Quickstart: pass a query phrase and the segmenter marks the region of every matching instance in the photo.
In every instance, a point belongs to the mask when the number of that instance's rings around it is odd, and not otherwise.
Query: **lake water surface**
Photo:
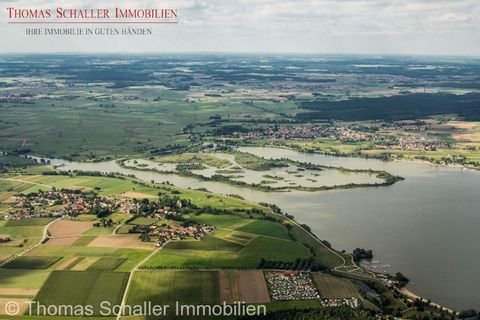
[[[317,192],[303,192],[269,193],[213,182],[204,182],[191,178],[122,168],[113,161],[100,163],[65,163],[63,170],[85,170],[133,174],[140,179],[159,182],[168,181],[180,187],[205,188],[211,191],[226,194],[238,194],[251,201],[275,203],[285,211],[295,216],[299,222],[308,224],[320,238],[328,240],[337,249],[350,251],[357,246],[372,249],[380,265],[391,265],[385,270],[391,273],[400,271],[412,280],[410,290],[434,301],[455,309],[480,308],[479,292],[480,288],[480,242],[478,238],[480,223],[480,172],[455,168],[443,168],[430,165],[404,162],[385,162],[371,159],[347,158],[301,153],[289,149],[246,147],[239,150],[268,158],[287,158],[298,161],[333,166],[342,166],[346,168],[384,170],[407,179],[392,186]]]

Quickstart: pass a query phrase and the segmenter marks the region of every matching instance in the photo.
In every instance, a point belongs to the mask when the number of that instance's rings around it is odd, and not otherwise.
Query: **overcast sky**
[[[0,52],[291,52],[320,53],[399,54],[460,55],[480,56],[480,0],[173,0],[165,1],[139,0],[135,1],[47,0],[38,5],[39,1],[21,0],[0,0]],[[57,36],[29,37],[25,35],[25,26],[10,25],[5,22],[7,6],[24,7],[40,7],[54,9],[58,7],[97,8],[101,7],[178,8],[179,23],[175,25],[153,25],[153,35],[146,37],[61,37]]]

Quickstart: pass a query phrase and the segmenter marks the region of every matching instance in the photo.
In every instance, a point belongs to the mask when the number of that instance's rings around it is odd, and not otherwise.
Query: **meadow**
[[[72,261],[71,258],[84,258],[83,264],[85,268],[81,268],[81,264],[76,265],[76,269],[83,270],[92,266],[103,258],[107,259],[102,262],[98,262],[98,266],[106,268],[108,267],[113,268],[116,264],[116,271],[128,272],[137,264],[148,255],[150,251],[120,248],[110,248],[83,246],[76,246],[46,245],[35,248],[24,257],[32,256],[39,257],[53,257],[60,256],[64,257],[55,264],[50,267],[54,269],[67,261]]]
[[[53,271],[35,298],[39,303],[47,306],[52,305],[58,306],[63,305],[75,306],[78,305],[92,305],[95,311],[93,315],[99,315],[100,308],[99,308],[101,301],[107,301],[113,305],[119,305],[128,279],[128,273],[114,272],[82,271],[84,272],[66,271]]]
[[[305,230],[296,225],[292,225],[291,234],[294,239],[299,242],[308,244],[315,256],[315,258],[319,263],[325,267],[329,268],[333,268],[344,264],[349,265],[352,263],[351,258],[347,255],[342,259],[340,254],[335,254],[328,250],[325,244],[320,243],[320,240],[316,239],[316,237],[309,233]]]
[[[310,256],[310,251],[300,243],[292,241],[279,239],[262,237],[261,236],[243,246],[235,242],[228,241],[222,242],[224,245],[218,246],[214,249],[210,248],[206,250],[201,245],[197,248],[190,243],[184,242],[180,242],[167,246],[145,263],[144,268],[214,268],[242,268],[255,269],[262,258],[269,260],[294,262],[296,258],[306,258]]]
[[[324,298],[335,299],[340,298],[344,298],[359,297],[359,294],[350,280],[319,273],[315,273],[313,276],[314,281],[319,291],[320,295]]]
[[[32,219],[12,220],[7,221],[4,225],[6,227],[15,227],[34,226],[44,226],[46,225],[55,219],[56,218],[32,218]]]
[[[38,243],[41,239],[43,235],[44,226],[50,222],[50,218],[41,218],[37,219],[28,219],[16,221],[0,221],[0,234],[9,236],[11,240],[10,242],[0,244],[0,260],[13,254],[21,252],[26,248],[28,248]]]
[[[105,97],[104,92],[111,90],[104,88],[96,88],[91,92],[92,86],[79,86],[65,91],[58,89],[54,91],[47,89],[43,90],[47,98],[36,100],[34,104],[25,104],[20,107],[13,103],[6,103],[2,108],[2,122],[0,122],[0,143],[2,149],[13,150],[20,148],[31,150],[36,155],[82,159],[100,159],[145,153],[163,153],[173,145],[187,149],[192,142],[188,133],[184,129],[196,123],[209,123],[211,116],[242,117],[246,114],[255,115],[259,117],[280,117],[268,109],[233,101],[226,105],[223,100],[201,99],[188,99],[188,92],[174,92],[153,86],[136,89],[124,89],[122,93],[112,92],[110,98]],[[272,110],[283,106],[282,104],[264,103]],[[134,95],[137,99],[126,100]],[[22,92],[32,92],[30,89]]]
[[[130,289],[128,293],[127,304],[132,305],[141,304],[145,301],[150,301],[156,304],[173,306],[177,300],[183,304],[219,304],[218,276],[218,272],[214,271],[195,271],[161,270],[159,271],[140,271],[135,273],[132,280]]]
[[[290,240],[291,238],[288,233],[287,229],[284,225],[264,220],[254,220],[249,223],[239,227],[231,226],[231,228],[240,231],[255,234],[263,236],[272,237],[282,239]]]
[[[0,288],[14,288],[29,289],[39,289],[47,279],[51,272],[51,270],[34,270],[22,269],[24,270],[16,269],[4,269],[0,268]]]
[[[218,228],[227,228],[240,222],[244,220],[241,215],[216,215],[203,213],[198,215],[190,215],[189,218],[194,221],[198,223],[212,225]]]
[[[47,269],[58,261],[63,258],[60,256],[22,256],[2,266],[2,268],[7,269]]]
[[[183,240],[173,241],[166,245],[165,249],[178,250],[188,250],[223,251],[230,251],[234,252],[240,250],[242,247],[242,245],[234,242],[224,240],[213,235],[209,235],[200,240]]]
[[[123,263],[127,260],[126,258],[108,257],[102,257],[95,262],[91,265],[89,266],[87,270],[92,271],[113,271],[116,269]]]

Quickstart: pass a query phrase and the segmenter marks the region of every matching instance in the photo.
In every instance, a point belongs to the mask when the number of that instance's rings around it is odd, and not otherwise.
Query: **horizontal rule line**
[[[83,21],[58,22],[46,22],[32,21],[28,21],[26,22],[7,22],[10,24],[178,24],[178,21],[170,22],[172,21],[118,21],[120,22],[112,21],[97,22],[93,21],[91,22]]]

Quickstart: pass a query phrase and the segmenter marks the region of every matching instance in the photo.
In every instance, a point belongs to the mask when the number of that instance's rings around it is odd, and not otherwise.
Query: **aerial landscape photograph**
[[[372,320],[385,319],[438,320],[480,320],[480,2],[476,0],[272,0],[66,1],[9,0],[0,2],[0,320],[114,320],[197,319],[260,320]]]

